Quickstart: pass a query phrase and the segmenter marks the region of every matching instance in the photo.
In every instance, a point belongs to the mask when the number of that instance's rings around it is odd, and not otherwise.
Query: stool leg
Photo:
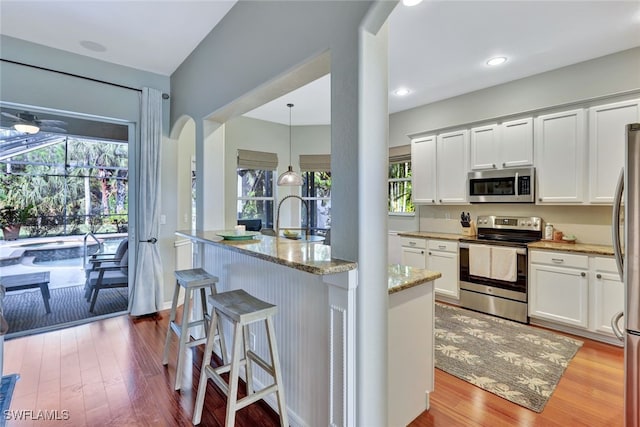
[[[176,282],[172,303],[168,325],[167,331],[167,335],[165,341],[162,364],[167,366],[168,362],[168,359],[170,343],[172,331],[171,324],[175,321],[176,313],[177,301],[179,293],[180,285]]]
[[[186,287],[185,292],[185,298],[183,306],[182,323],[180,326],[179,349],[176,369],[175,390],[179,390],[181,386],[182,372],[183,367],[184,353],[186,349],[186,344],[189,340],[189,330],[188,326],[189,320],[190,304],[192,293],[192,289]]]
[[[218,321],[217,324],[217,328],[216,330],[219,338],[220,352],[220,356],[222,361],[222,365],[225,365],[229,360],[229,356],[228,358],[226,343],[223,331],[222,322]]]
[[[200,289],[200,295],[202,311],[202,314],[204,322],[204,333],[206,334],[209,329],[209,317],[207,305],[206,290],[207,289],[203,287],[201,288]]]
[[[225,427],[234,427],[235,421],[236,406],[238,389],[238,384],[239,366],[241,358],[242,326],[240,323],[235,323],[234,327],[232,355],[229,377],[229,392],[227,398],[226,418]]]
[[[279,414],[280,412],[281,427],[288,427],[288,416],[285,401],[284,390],[284,386],[282,379],[277,346],[272,319],[270,316],[265,320],[266,324],[267,334],[272,366],[273,366],[275,375],[275,382],[277,385],[277,395]]]
[[[214,308],[212,311],[212,318],[209,330],[208,329],[207,338],[202,363],[198,388],[194,410],[193,421],[194,426],[200,424],[206,390],[207,381],[208,377],[207,372],[207,367],[210,365],[212,356],[215,333],[218,321],[218,317]]]
[[[244,355],[246,363],[245,364],[246,381],[247,395],[253,394],[254,393],[252,372],[251,359],[247,357],[247,352],[251,349],[250,344],[250,336],[248,324],[243,327],[244,345]]]

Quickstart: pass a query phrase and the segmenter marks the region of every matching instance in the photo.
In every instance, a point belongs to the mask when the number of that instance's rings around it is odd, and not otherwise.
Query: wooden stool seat
[[[204,402],[207,380],[211,379],[227,396],[225,427],[233,427],[235,423],[235,412],[259,400],[272,393],[276,393],[281,426],[288,426],[288,419],[284,395],[284,390],[273,324],[273,317],[277,312],[277,306],[270,304],[252,296],[243,290],[235,290],[209,296],[209,301],[213,306],[212,316],[207,339],[194,411],[193,424],[200,424]],[[211,366],[211,356],[213,348],[213,339],[220,315],[227,318],[234,324],[231,362],[218,367]],[[250,349],[248,324],[264,320],[266,326],[267,338],[270,356],[270,364]],[[253,373],[252,363],[256,364],[273,378],[274,383],[258,391],[253,388]],[[244,398],[237,400],[239,371],[241,366],[245,366],[247,394]],[[225,373],[229,373],[228,382],[221,375]]]
[[[179,390],[181,386],[184,354],[186,349],[205,343],[207,338],[192,339],[189,330],[194,327],[203,326],[205,333],[209,330],[211,316],[208,311],[206,299],[206,288],[210,289],[212,295],[216,294],[216,284],[219,279],[200,268],[175,271],[176,283],[174,291],[170,316],[163,354],[163,365],[167,365],[168,361],[171,336],[173,332],[179,338],[179,348],[177,357],[176,374],[174,389]],[[200,295],[202,307],[202,318],[189,322],[190,303],[192,298],[192,292],[200,289]],[[176,314],[179,294],[181,286],[185,291],[181,324],[176,323]],[[221,359],[226,361],[226,348],[222,334],[214,334],[220,338]]]

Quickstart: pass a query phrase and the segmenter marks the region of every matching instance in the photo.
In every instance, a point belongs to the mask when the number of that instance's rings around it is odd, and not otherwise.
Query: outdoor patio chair
[[[97,253],[92,255],[85,266],[86,281],[85,284],[85,297],[89,302],[91,298],[91,288],[89,280],[90,274],[92,271],[96,271],[97,268],[101,266],[106,267],[119,267],[119,264],[124,254],[128,249],[128,238],[125,238],[120,241],[115,253]]]
[[[91,302],[89,311],[93,312],[98,296],[100,289],[123,288],[128,287],[128,248],[122,256],[120,262],[115,265],[102,265],[97,267],[89,273],[88,284],[89,288],[88,291]]]

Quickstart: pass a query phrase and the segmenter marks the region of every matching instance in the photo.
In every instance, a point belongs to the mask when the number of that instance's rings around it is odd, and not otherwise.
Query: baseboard
[[[623,342],[614,337],[612,337],[573,327],[567,325],[563,325],[552,322],[534,318],[530,318],[530,325],[540,326],[552,330],[554,330],[585,338],[619,347],[623,347],[624,346]]]

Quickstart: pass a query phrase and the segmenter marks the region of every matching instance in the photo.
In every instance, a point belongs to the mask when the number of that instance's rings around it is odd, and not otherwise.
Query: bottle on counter
[[[544,238],[546,240],[553,240],[554,233],[554,229],[553,224],[549,223],[547,223],[545,227]]]

